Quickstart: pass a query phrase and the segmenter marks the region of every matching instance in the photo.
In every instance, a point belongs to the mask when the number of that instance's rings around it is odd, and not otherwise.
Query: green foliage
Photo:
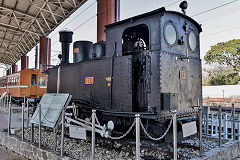
[[[239,71],[240,69],[240,39],[235,39],[227,42],[222,42],[217,44],[213,46],[211,46],[211,48],[206,54],[204,57],[204,61],[205,60],[207,64],[217,63],[221,65],[223,64],[233,67],[234,70]]]
[[[220,68],[208,70],[205,69],[204,72],[205,74],[203,76],[203,85],[233,85],[238,84],[239,80],[240,82],[240,77],[237,71],[231,67],[225,68],[222,67]]]

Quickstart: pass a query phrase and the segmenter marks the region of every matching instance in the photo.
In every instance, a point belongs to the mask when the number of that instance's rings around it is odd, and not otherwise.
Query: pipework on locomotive
[[[136,113],[141,113],[141,118],[146,119],[147,123],[159,120],[167,116],[170,110],[176,109],[178,114],[189,119],[189,113],[194,112],[193,107],[202,103],[202,85],[199,35],[202,30],[200,25],[190,17],[183,13],[172,11],[166,11],[164,7],[156,10],[111,24],[106,26],[106,42],[102,41],[94,44],[89,41],[78,41],[73,43],[73,63],[69,63],[69,46],[72,41],[72,31],[60,31],[60,41],[62,45],[61,65],[49,69],[47,93],[56,93],[57,89],[57,77],[59,76],[60,80],[59,93],[70,93],[72,96],[72,100],[78,107],[79,118],[84,118],[89,117],[92,109],[96,109],[101,118],[99,120],[104,123],[110,120],[119,125],[123,128],[131,123]],[[60,75],[57,74],[60,67]]]

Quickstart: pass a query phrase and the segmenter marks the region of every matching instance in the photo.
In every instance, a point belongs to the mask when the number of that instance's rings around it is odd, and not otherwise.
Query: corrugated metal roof
[[[46,36],[83,4],[88,0],[0,0],[0,63],[11,64],[16,63],[22,55],[24,55],[34,47],[38,43],[41,36]]]

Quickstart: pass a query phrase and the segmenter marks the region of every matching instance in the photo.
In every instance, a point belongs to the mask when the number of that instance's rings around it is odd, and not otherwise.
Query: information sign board
[[[196,121],[191,122],[187,123],[186,123],[182,125],[183,135],[183,137],[188,137],[189,136],[197,133],[197,130]]]
[[[70,126],[69,129],[70,137],[78,139],[81,139],[86,140],[86,128],[81,127],[77,126]]]
[[[70,94],[65,94],[63,93],[59,94],[51,93],[48,93],[44,94],[40,102],[41,108],[41,125],[49,127],[54,128],[60,116],[63,109],[69,104],[66,103],[69,103],[71,96]],[[37,107],[30,121],[30,123],[33,123],[38,124],[39,120],[39,107]]]

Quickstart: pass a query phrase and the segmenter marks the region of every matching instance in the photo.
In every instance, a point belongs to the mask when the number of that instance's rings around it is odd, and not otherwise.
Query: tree
[[[234,85],[239,83],[240,77],[237,71],[233,69],[233,68],[229,66],[230,67],[220,67],[213,69],[203,69],[203,84],[204,86],[213,85]]]
[[[235,39],[225,42],[217,43],[216,45],[212,46],[211,47],[211,48],[206,54],[204,57],[204,61],[205,60],[207,64],[217,63],[221,65],[225,65],[233,67],[234,70],[239,72],[240,70],[240,39]]]

